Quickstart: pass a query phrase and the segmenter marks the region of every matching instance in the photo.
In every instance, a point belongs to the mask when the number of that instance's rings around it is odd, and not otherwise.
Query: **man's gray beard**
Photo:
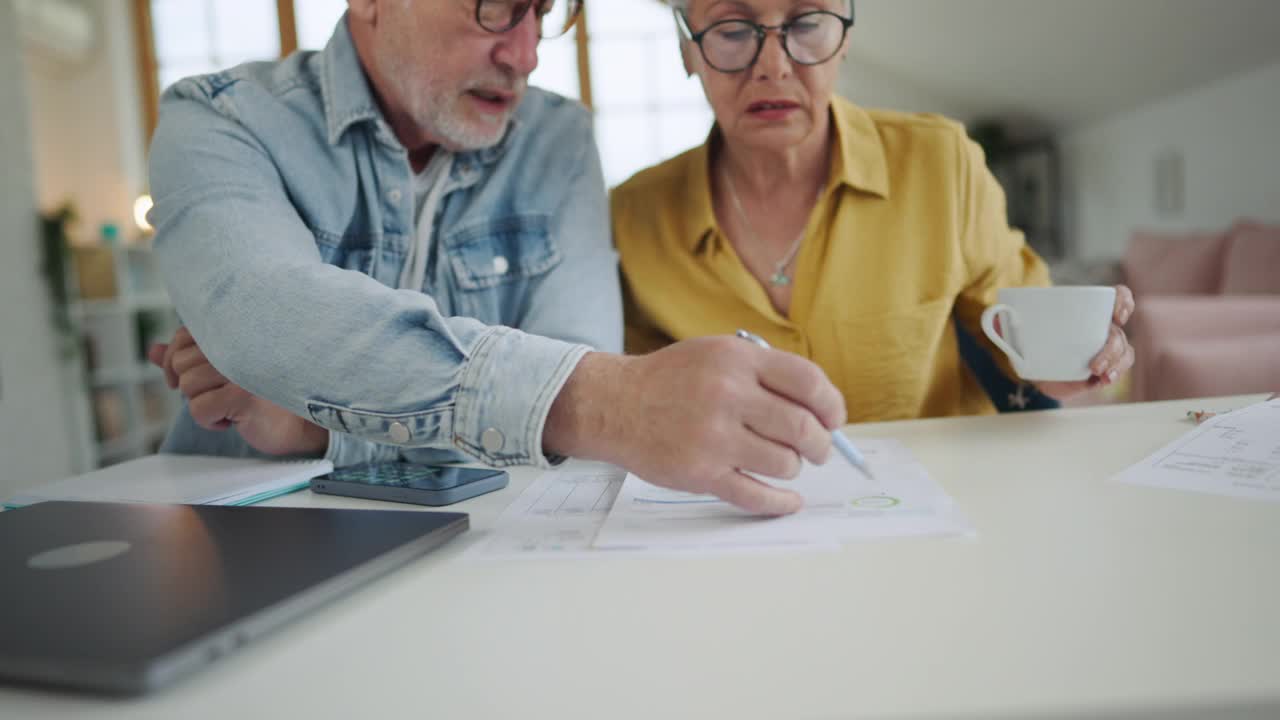
[[[464,99],[456,94],[450,96],[434,85],[414,85],[408,79],[414,77],[413,71],[401,57],[381,44],[375,52],[382,55],[380,64],[388,70],[387,75],[399,93],[407,102],[407,109],[419,130],[442,140],[445,146],[454,151],[478,150],[496,145],[504,135],[514,109],[509,110],[502,122],[491,126],[480,122],[469,123],[464,120],[459,107]],[[473,83],[507,88],[512,92],[520,91],[523,95],[525,84],[500,75]]]
[[[458,106],[465,100],[459,96],[454,96],[441,103],[432,104],[424,93],[421,105],[432,105],[428,107],[414,107],[414,118],[421,128],[440,138],[445,146],[454,151],[477,150],[493,146],[502,139],[510,120],[510,111],[501,123],[468,122],[463,117]]]

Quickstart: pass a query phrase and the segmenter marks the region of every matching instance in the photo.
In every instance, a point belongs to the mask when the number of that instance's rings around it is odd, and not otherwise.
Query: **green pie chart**
[[[856,498],[851,501],[852,506],[863,508],[882,509],[893,508],[902,502],[897,498],[884,495],[877,495],[875,496],[865,496]]]

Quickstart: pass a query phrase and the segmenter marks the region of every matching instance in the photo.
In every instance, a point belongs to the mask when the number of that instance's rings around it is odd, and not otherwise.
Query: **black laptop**
[[[469,527],[466,514],[438,512],[47,502],[0,514],[0,682],[54,685],[121,694],[138,694],[157,689],[305,612],[431,550]]]

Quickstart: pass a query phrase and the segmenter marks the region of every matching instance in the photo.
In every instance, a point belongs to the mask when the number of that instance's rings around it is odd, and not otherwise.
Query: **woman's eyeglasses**
[[[792,61],[804,65],[816,65],[826,62],[837,54],[849,29],[855,23],[852,17],[847,18],[828,11],[813,11],[800,14],[778,25],[767,26],[743,19],[731,19],[719,21],[698,32],[693,31],[684,12],[676,10],[677,24],[685,37],[698,45],[704,59],[712,68],[725,73],[739,72],[752,66],[758,58],[769,31],[778,31],[785,52]]]

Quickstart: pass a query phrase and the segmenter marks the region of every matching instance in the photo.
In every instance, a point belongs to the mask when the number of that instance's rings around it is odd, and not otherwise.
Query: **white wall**
[[[66,404],[70,400],[60,382],[60,357],[50,317],[50,302],[40,269],[27,98],[13,6],[9,0],[0,0],[0,99],[0,193],[0,344],[0,498],[6,497],[16,489],[69,474],[74,465]]]
[[[888,109],[910,112],[928,112],[941,114],[965,123],[973,119],[974,110],[963,103],[926,88],[895,72],[859,55],[855,48],[844,61],[836,93],[863,107]]]
[[[1280,63],[1272,63],[1066,134],[1062,140],[1067,208],[1066,229],[1069,247],[1088,260],[1122,257],[1132,231],[1138,227],[1169,230],[1225,228],[1241,216],[1280,223]],[[1184,173],[1184,208],[1181,212],[1160,214],[1156,209],[1156,158],[1170,152],[1182,154]]]
[[[132,200],[146,188],[140,96],[137,83],[135,51],[131,23],[132,11],[128,0],[99,0],[84,4],[92,14],[96,36],[93,50],[84,61],[72,64],[43,55],[37,50],[27,49],[26,57],[38,205],[44,208],[55,207],[67,199],[73,200],[81,216],[76,242],[93,242],[103,221],[117,224],[127,236],[131,230]]]

